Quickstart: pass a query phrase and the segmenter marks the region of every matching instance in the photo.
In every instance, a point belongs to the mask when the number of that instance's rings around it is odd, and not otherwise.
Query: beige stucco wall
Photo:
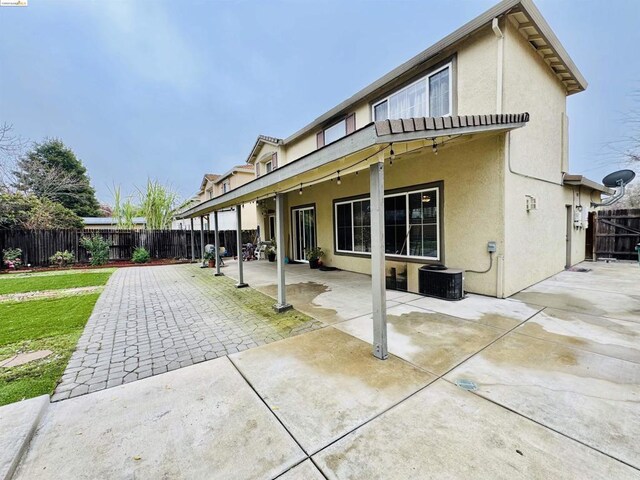
[[[504,111],[510,113],[530,112],[530,120],[525,127],[511,132],[508,148],[512,171],[519,174],[509,172],[508,157],[505,166],[506,235],[504,296],[508,296],[563,269],[567,260],[566,248],[567,220],[566,205],[573,205],[572,189],[561,186],[563,155],[563,118],[566,108],[566,93],[564,87],[545,63],[510,23],[504,30]],[[571,262],[576,263],[584,258],[584,230],[572,229],[572,249]],[[526,195],[532,195],[537,199],[538,209],[528,212],[525,207]]]
[[[437,156],[432,154],[429,149],[417,156],[403,158],[399,156],[392,166],[387,166],[385,170],[385,190],[421,185],[440,181],[444,183],[441,199],[444,206],[443,259],[448,267],[483,270],[489,265],[489,256],[485,249],[488,241],[496,241],[500,250],[504,244],[502,187],[502,135],[467,141],[459,146],[448,146],[440,150]],[[370,258],[335,254],[333,200],[369,193],[369,178],[367,169],[357,175],[352,174],[343,177],[341,186],[331,181],[304,188],[303,195],[293,192],[286,196],[286,254],[290,257],[292,252],[291,219],[291,208],[315,203],[318,245],[326,252],[325,263],[342,269],[363,273],[370,273]],[[492,271],[484,275],[468,273],[466,277],[466,287],[469,291],[491,295],[496,295],[497,269],[495,265]],[[407,263],[409,290],[417,291],[417,270],[428,261],[417,261],[420,263]],[[404,264],[389,260],[387,267]],[[263,216],[259,216],[264,228]]]
[[[486,27],[465,41],[458,51],[456,60],[457,76],[457,115],[476,115],[496,112],[496,83],[497,47],[496,38],[490,27]]]
[[[502,113],[530,112],[530,120],[526,126],[511,133],[480,138],[443,149],[436,158],[428,151],[419,158],[401,160],[386,168],[386,190],[439,181],[444,181],[444,261],[448,267],[481,270],[488,266],[487,241],[496,241],[498,249],[493,268],[488,274],[466,273],[466,288],[470,291],[489,295],[508,296],[563,269],[567,260],[567,206],[588,208],[590,192],[562,186],[562,169],[566,170],[566,136],[563,132],[566,103],[566,91],[549,67],[509,23],[502,20],[500,24],[504,34]],[[487,114],[497,112],[498,40],[489,26],[460,44],[455,54],[454,114]],[[288,195],[286,201],[287,239],[286,254],[291,255],[290,207],[308,204],[316,205],[318,244],[327,252],[325,263],[344,269],[365,273],[370,273],[369,258],[334,255],[333,200],[369,192],[368,175],[362,171],[359,176],[351,175],[344,177],[341,187],[331,182],[305,188],[302,197],[295,192]],[[315,131],[286,147],[286,163],[316,150]],[[585,229],[571,226],[571,245],[569,263],[574,264],[584,259]],[[369,101],[355,106],[357,129],[372,121]],[[409,289],[416,290],[418,264],[408,263]],[[537,198],[537,210],[526,212],[526,194]],[[259,214],[258,220],[264,230],[263,216]],[[499,277],[498,270],[503,267],[503,276]]]

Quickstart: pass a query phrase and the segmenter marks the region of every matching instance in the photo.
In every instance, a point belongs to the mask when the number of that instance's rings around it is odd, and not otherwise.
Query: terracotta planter
[[[211,268],[215,268],[215,259],[209,259],[208,262],[208,267]]]

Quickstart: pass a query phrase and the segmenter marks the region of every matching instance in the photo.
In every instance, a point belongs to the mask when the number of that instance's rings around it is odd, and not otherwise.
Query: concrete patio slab
[[[387,312],[389,352],[417,366],[437,375],[442,375],[467,358],[480,350],[503,334],[503,331],[483,324],[425,310],[410,304],[388,308]],[[372,316],[368,315],[338,324],[335,327],[368,343],[372,343]]]
[[[312,457],[329,479],[454,479],[466,478],[487,479],[602,479],[640,479],[639,472],[606,456],[465,391],[442,380],[438,380],[406,401],[390,410]]]
[[[49,405],[49,395],[41,396],[0,407],[0,480],[7,480],[11,479],[21,457],[28,447],[34,433],[43,414]]]
[[[16,472],[16,479],[130,479],[134,478],[173,479],[213,478],[220,479],[271,479],[305,459],[303,452],[225,357],[183,369],[52,405],[32,442],[31,448]]]
[[[301,445],[307,453],[313,453],[430,383],[435,377],[393,356],[384,362],[371,355],[371,345],[332,327],[327,327],[308,334],[229,356],[244,376]]]
[[[466,298],[460,301],[448,301],[430,297],[424,297],[407,303],[421,308],[480,323],[504,330],[509,330],[536,314],[543,307],[527,305],[523,302],[512,301],[472,294],[468,294]]]
[[[513,331],[545,340],[564,344],[568,346],[606,355],[625,360],[640,363],[640,323],[593,316],[549,308],[547,308]]]
[[[287,302],[300,311],[327,324],[334,324],[371,313],[372,309],[371,282],[370,276],[346,271],[323,271],[312,269],[306,264],[286,264],[285,274]],[[244,263],[244,276],[253,288],[275,299],[277,295],[277,290],[275,264],[263,260]],[[388,306],[398,305],[397,299],[401,297],[408,299],[406,292],[388,290],[386,294]],[[237,262],[228,260],[225,274],[237,280]]]
[[[638,364],[522,335],[511,333],[455,369],[444,378],[454,382],[463,379],[471,380],[478,385],[477,394],[487,398],[555,430],[636,467],[640,467],[640,447],[636,441],[640,436],[640,370]]]
[[[513,296],[513,299],[537,305],[598,316],[602,316],[619,319],[640,322],[640,297],[638,293],[631,295],[607,291],[602,291],[586,288],[576,288],[570,285],[565,286],[546,281],[527,289]]]
[[[311,460],[307,460],[290,470],[284,474],[278,477],[278,480],[324,480],[325,478],[315,466]]]
[[[540,283],[548,285],[555,285],[563,287],[577,288],[594,290],[602,292],[610,292],[631,295],[637,294],[638,288],[638,282],[640,278],[640,269],[636,262],[632,263],[620,262],[613,263],[595,262],[584,262],[576,267],[591,270],[587,272],[579,272],[568,270],[559,273]]]

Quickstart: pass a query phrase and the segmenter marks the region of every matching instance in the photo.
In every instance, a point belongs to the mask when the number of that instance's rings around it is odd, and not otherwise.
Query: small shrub
[[[98,266],[106,264],[109,258],[109,250],[111,243],[105,240],[99,235],[92,235],[91,237],[83,236],[80,242],[81,246],[85,248],[89,252],[90,258],[90,264],[93,266]]]
[[[50,263],[56,265],[61,268],[74,263],[75,259],[74,254],[66,250],[62,252],[58,250],[54,255],[49,258]]]
[[[149,262],[150,258],[150,255],[148,251],[143,247],[136,247],[133,252],[132,258],[132,262],[137,263],[145,263]]]
[[[21,258],[22,254],[22,250],[19,248],[9,248],[2,251],[3,255],[3,263],[7,268],[17,270],[22,266],[22,262]]]

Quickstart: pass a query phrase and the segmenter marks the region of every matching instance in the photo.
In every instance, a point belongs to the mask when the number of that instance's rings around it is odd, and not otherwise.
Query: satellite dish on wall
[[[609,206],[620,200],[625,195],[625,187],[634,179],[636,174],[632,170],[626,169],[613,172],[605,176],[602,181],[603,185],[609,188],[614,188],[618,190],[610,197],[599,203],[591,202],[591,207]]]
[[[631,182],[635,178],[636,174],[632,170],[624,169],[609,174],[604,177],[602,181],[603,185],[607,187],[614,188],[625,186]]]

